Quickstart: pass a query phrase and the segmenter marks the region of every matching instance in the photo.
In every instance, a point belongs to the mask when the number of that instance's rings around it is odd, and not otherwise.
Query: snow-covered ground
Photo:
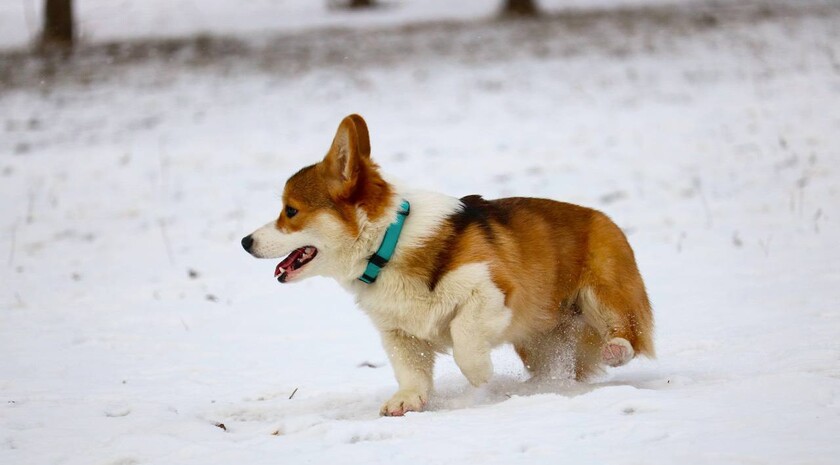
[[[178,61],[143,59],[88,75],[79,70],[38,83],[11,79],[0,95],[0,464],[553,463],[643,464],[726,463],[834,464],[840,449],[840,135],[840,8],[823,5],[690,20],[640,17],[588,19],[576,28],[561,19],[531,25],[494,23],[414,31],[408,53],[400,30],[342,35],[348,54],[332,42],[328,52],[263,66],[258,54],[192,67]],[[601,208],[627,230],[656,309],[658,360],[637,360],[588,384],[531,385],[508,347],[495,352],[496,374],[487,387],[471,388],[448,356],[441,357],[429,412],[380,419],[377,409],[396,387],[374,329],[339,286],[324,279],[280,287],[272,278],[275,262],[253,260],[240,249],[239,238],[278,213],[281,184],[291,172],[322,157],[341,118],[354,111],[368,118],[375,157],[387,172],[415,185],[458,194],[546,196]]]

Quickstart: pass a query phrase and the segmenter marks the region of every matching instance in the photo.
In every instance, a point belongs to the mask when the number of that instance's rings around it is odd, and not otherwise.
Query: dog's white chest
[[[400,330],[408,334],[427,340],[448,345],[448,321],[453,315],[457,305],[457,300],[444,299],[436,292],[431,291],[420,281],[415,282],[405,279],[394,280],[384,278],[357,293],[357,301],[362,310],[366,312],[380,330]]]
[[[397,273],[382,273],[377,281],[370,285],[360,283],[351,289],[356,295],[357,303],[370,317],[381,331],[398,330],[443,346],[450,346],[449,324],[456,313],[460,304],[465,301],[476,291],[493,285],[490,280],[486,265],[477,263],[465,266],[446,274],[432,291],[422,279],[406,277]]]

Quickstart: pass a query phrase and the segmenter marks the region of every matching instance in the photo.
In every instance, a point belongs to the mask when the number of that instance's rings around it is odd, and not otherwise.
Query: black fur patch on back
[[[495,233],[492,226],[493,222],[498,225],[505,226],[509,223],[509,213],[498,205],[498,201],[489,201],[478,195],[470,195],[460,199],[463,204],[463,209],[454,214],[451,218],[456,233],[459,234],[466,230],[469,226],[474,225],[480,228],[490,242],[495,242]]]
[[[510,222],[509,213],[498,205],[497,201],[489,201],[478,195],[470,195],[460,198],[463,207],[448,218],[453,228],[452,234],[447,239],[435,258],[435,264],[429,277],[428,286],[430,290],[434,290],[452,260],[453,250],[458,237],[472,225],[480,229],[488,241],[496,242],[496,234],[493,228],[493,224],[505,226]]]

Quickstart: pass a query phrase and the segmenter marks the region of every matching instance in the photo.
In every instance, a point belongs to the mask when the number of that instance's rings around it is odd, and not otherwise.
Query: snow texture
[[[799,7],[724,8],[720,14],[666,7],[614,16],[609,11],[531,22],[488,22],[383,30],[374,24],[335,34],[312,30],[286,44],[288,53],[272,62],[258,45],[209,64],[183,57],[134,59],[110,67],[90,55],[82,64],[37,80],[27,67],[6,67],[0,99],[0,464],[190,464],[363,463],[834,464],[840,454],[840,67],[840,10],[836,3],[805,2]],[[346,294],[332,281],[316,279],[281,287],[272,278],[275,262],[254,260],[241,250],[238,239],[280,212],[279,193],[287,176],[324,155],[340,118],[354,111],[367,117],[375,157],[384,170],[406,182],[456,195],[543,196],[600,208],[626,230],[655,306],[658,360],[636,360],[589,383],[530,383],[511,348],[494,351],[496,373],[487,386],[471,388],[447,355],[440,358],[430,411],[380,419],[378,407],[397,389],[375,330]],[[312,41],[306,53],[295,54],[303,39]]]

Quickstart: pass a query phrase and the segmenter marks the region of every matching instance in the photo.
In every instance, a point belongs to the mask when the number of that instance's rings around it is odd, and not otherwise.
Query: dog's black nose
[[[241,243],[244,249],[249,252],[252,246],[254,241],[251,235],[249,235],[244,237],[241,241]]]

